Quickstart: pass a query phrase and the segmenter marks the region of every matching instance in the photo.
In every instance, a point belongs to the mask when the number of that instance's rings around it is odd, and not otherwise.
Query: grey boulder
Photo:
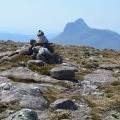
[[[50,73],[51,77],[56,78],[54,79],[65,80],[73,80],[75,76],[75,74],[76,68],[72,67],[62,66],[58,67],[56,67],[50,70]]]

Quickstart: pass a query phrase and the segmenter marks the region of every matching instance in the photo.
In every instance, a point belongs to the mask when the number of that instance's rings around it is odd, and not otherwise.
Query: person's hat
[[[39,34],[40,35],[44,35],[44,32],[42,30],[38,30]]]
[[[38,30],[38,32],[42,32],[42,30]]]

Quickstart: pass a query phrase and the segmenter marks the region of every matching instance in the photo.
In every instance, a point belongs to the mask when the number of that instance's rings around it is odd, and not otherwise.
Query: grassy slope
[[[61,55],[65,61],[68,61],[73,62],[73,63],[78,65],[78,68],[80,68],[76,74],[76,79],[79,80],[84,80],[84,75],[91,73],[95,70],[96,70],[99,65],[99,64],[106,63],[111,63],[120,64],[120,60],[119,62],[120,57],[120,53],[117,52],[112,50],[104,50],[102,51],[91,48],[86,49],[86,47],[68,46],[70,47],[66,46],[56,45],[55,48],[54,47],[56,53]],[[83,99],[88,103],[91,108],[91,119],[96,120],[102,119],[101,118],[102,113],[106,112],[111,109],[114,108],[118,111],[120,111],[120,83],[118,80],[110,85],[106,86],[100,86],[100,88],[99,89],[103,91],[108,95],[106,96],[101,98],[101,97],[96,98],[93,96],[88,95],[87,97],[83,97],[82,99]],[[79,103],[81,100],[81,99],[77,92],[71,93],[72,94],[67,93],[63,93],[65,92],[59,90],[58,89],[53,87],[48,89],[48,93],[47,91],[44,95],[45,98],[51,103],[55,100],[62,97],[62,98],[67,97],[74,99]],[[24,62],[26,63],[32,57],[28,56],[18,56],[9,61],[1,61],[0,64],[0,71],[2,71],[6,69],[9,69],[13,67],[17,67],[20,66],[19,62]],[[49,70],[55,65],[48,65],[40,68],[36,66],[32,66],[30,69],[41,74],[49,74]],[[2,51],[11,50],[15,50],[20,47],[22,46],[22,44],[6,43],[0,46]],[[89,57],[85,54],[83,53],[87,52],[88,50],[90,54],[90,56],[96,56],[96,60],[91,64],[89,61]],[[65,86],[63,81],[59,82],[55,85],[60,85],[64,87],[64,86],[70,89],[74,87],[70,85],[69,84]],[[69,118],[70,117],[70,113],[68,112],[64,113],[61,113],[60,112],[61,118],[65,116],[65,118]],[[10,108],[6,105],[0,105],[0,109],[4,109],[0,111],[3,112],[5,109]],[[120,73],[116,73],[118,74],[114,74],[114,76],[119,77],[120,75]],[[23,80],[19,79],[19,82],[23,82]],[[17,81],[18,79],[19,78],[15,79],[14,77],[14,81]],[[58,115],[57,115],[58,119],[60,116]],[[55,117],[56,119],[56,116],[52,116]]]

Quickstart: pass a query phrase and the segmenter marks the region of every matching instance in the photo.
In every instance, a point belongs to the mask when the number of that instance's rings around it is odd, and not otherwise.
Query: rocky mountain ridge
[[[63,32],[53,39],[54,42],[55,40],[55,42],[67,45],[84,45],[93,47],[103,49],[103,48],[107,48],[111,49],[120,50],[120,34],[117,33],[109,30],[105,30],[92,28],[87,25],[83,19],[79,19],[74,22],[73,22],[66,24],[65,28],[64,28]]]
[[[32,64],[28,64],[31,59],[31,56],[20,56],[8,57],[10,52],[14,51],[23,45],[23,43],[8,42],[2,42],[0,45],[0,119],[3,120],[66,120],[112,120],[116,120],[120,119],[120,65],[120,53],[116,51],[107,49],[101,50],[89,47],[80,46],[70,46],[54,45],[55,52],[63,57],[63,64],[47,64],[43,66]]]

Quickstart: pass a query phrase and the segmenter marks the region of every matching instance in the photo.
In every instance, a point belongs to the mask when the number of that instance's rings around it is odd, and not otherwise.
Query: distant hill
[[[35,38],[35,35],[28,35],[18,34],[6,33],[2,33],[1,31],[0,36],[0,40],[11,40],[23,42],[29,41],[30,39]]]
[[[10,40],[22,42],[27,42],[31,39],[37,39],[37,36],[35,35],[31,35],[17,34],[7,33],[3,32],[5,33],[1,32],[0,33],[0,40]],[[59,34],[57,33],[50,33],[52,34],[48,34],[45,36],[49,39],[51,39],[57,35]]]
[[[76,45],[87,45],[97,48],[106,48],[120,50],[120,35],[118,33],[108,30],[97,29],[91,28],[85,23],[83,19],[79,19],[74,22],[73,22],[66,24],[66,25],[63,32],[53,39],[53,41],[59,43],[63,44]]]

